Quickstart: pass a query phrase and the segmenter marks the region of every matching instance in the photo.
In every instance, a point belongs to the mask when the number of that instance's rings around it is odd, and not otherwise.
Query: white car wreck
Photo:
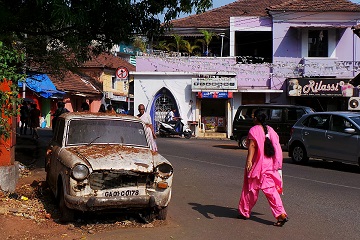
[[[145,126],[141,120],[133,116],[101,113],[64,113],[58,119],[52,140],[47,150],[46,157],[46,179],[59,204],[61,215],[60,220],[64,222],[74,221],[74,211],[94,211],[108,209],[136,210],[144,214],[149,221],[155,219],[166,220],[167,209],[171,196],[173,169],[171,163],[158,153],[152,150],[150,142],[146,135]]]

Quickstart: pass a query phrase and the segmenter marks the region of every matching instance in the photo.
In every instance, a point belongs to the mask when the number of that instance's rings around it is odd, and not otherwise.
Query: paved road
[[[360,233],[359,223],[360,215],[359,207],[360,191],[360,172],[356,166],[352,166],[314,160],[306,166],[292,164],[286,153],[284,153],[284,193],[283,202],[291,220],[282,228],[272,227],[274,220],[267,202],[263,194],[261,194],[250,220],[243,220],[237,219],[237,206],[241,189],[246,153],[246,151],[238,149],[235,141],[225,140],[210,140],[170,138],[158,138],[159,152],[172,162],[175,170],[173,192],[173,197],[169,207],[168,219],[164,226],[147,229],[125,229],[95,234],[92,239],[217,239],[285,239],[359,239]]]

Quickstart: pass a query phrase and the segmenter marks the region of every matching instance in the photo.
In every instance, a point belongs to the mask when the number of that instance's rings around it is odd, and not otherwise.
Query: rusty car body
[[[170,162],[158,153],[153,150],[145,131],[145,124],[139,119],[130,115],[99,113],[87,113],[64,113],[59,118],[46,154],[46,179],[59,204],[61,216],[60,220],[64,222],[73,221],[75,211],[93,211],[109,209],[135,210],[146,214],[148,220],[156,219],[166,220],[167,209],[171,196],[173,173],[173,168]]]

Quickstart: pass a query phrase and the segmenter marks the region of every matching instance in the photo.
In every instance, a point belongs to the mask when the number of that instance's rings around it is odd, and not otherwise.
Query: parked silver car
[[[61,214],[61,221],[68,222],[74,219],[74,210],[85,211],[94,211],[108,209],[120,209],[141,211],[150,222],[155,218],[162,220],[166,219],[167,209],[171,196],[173,173],[173,168],[169,161],[152,149],[145,132],[145,126],[141,120],[133,116],[101,113],[65,113],[60,116],[57,122],[52,141],[47,150],[46,163],[47,181],[56,198],[59,202],[59,206]]]
[[[306,114],[296,122],[292,129],[292,134],[289,143],[289,155],[295,163],[306,163],[310,157],[356,164],[360,164],[360,112],[315,112],[317,113]]]

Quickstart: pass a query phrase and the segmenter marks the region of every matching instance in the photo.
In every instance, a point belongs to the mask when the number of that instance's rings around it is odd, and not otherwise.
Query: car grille
[[[91,189],[96,190],[101,190],[117,188],[126,187],[132,187],[141,186],[152,187],[154,179],[154,174],[144,173],[138,173],[124,170],[120,171],[107,170],[107,171],[101,170],[103,171],[96,171],[92,173],[89,178],[90,185]]]

